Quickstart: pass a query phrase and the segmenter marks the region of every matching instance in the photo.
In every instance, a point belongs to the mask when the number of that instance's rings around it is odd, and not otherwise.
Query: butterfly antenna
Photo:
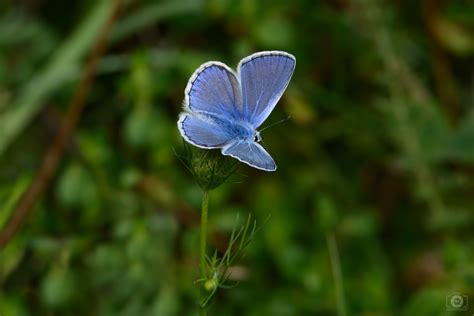
[[[288,117],[279,121],[273,123],[268,126],[265,127],[258,132],[262,132],[267,129],[279,124],[289,120],[291,118],[289,115]]]

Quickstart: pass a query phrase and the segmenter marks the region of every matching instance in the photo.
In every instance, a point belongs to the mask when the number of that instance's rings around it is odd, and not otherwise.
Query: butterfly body
[[[253,167],[267,171],[276,171],[276,165],[272,158],[259,143],[262,139],[257,129],[270,114],[286,88],[293,72],[295,65],[295,58],[289,53],[273,51],[256,53],[243,59],[239,64],[237,74],[224,64],[219,62],[208,62],[199,67],[190,79],[185,91],[184,112],[179,115],[178,127],[184,139],[195,146],[208,149],[217,148],[221,149],[222,154],[231,156]]]

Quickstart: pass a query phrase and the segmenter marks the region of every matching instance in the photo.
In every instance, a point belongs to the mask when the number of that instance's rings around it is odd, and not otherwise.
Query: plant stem
[[[327,244],[330,258],[331,268],[333,275],[335,283],[336,299],[336,303],[339,316],[347,316],[343,284],[342,274],[341,270],[339,254],[335,237],[333,233],[327,233],[326,236]]]
[[[206,273],[206,250],[207,228],[208,213],[209,191],[203,191],[202,203],[201,216],[200,242],[200,265],[201,279],[205,282],[207,278]],[[206,307],[200,306],[200,316],[206,316],[207,312]],[[205,289],[201,287],[201,303],[205,298]]]

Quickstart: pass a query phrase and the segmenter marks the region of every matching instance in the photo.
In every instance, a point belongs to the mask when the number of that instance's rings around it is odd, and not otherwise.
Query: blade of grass
[[[0,247],[5,247],[22,224],[26,218],[30,210],[35,204],[37,200],[47,188],[61,160],[65,147],[75,128],[79,120],[94,80],[96,68],[99,60],[106,50],[108,36],[112,28],[113,24],[117,18],[122,5],[122,0],[114,0],[112,9],[104,22],[101,26],[94,42],[93,48],[83,71],[81,78],[69,104],[68,109],[53,142],[49,147],[44,156],[43,161],[30,186],[18,202],[9,220],[0,233]]]
[[[2,126],[2,134],[0,138],[0,157],[8,146],[31,120],[41,107],[46,97],[49,95],[69,78],[76,65],[90,49],[100,29],[110,15],[113,5],[113,1],[102,0],[98,2],[84,21],[79,26],[71,37],[56,52],[51,58],[50,62],[35,76],[28,82],[23,87],[18,94],[18,98],[12,102],[0,117],[0,126]]]
[[[109,15],[113,7],[113,1],[107,0],[100,0],[91,10],[85,19],[77,28],[67,41],[53,54],[49,62],[18,91],[17,96],[10,104],[6,105],[4,110],[0,116],[0,126],[2,126],[2,133],[0,139],[0,157],[18,135],[31,121],[41,108],[49,96],[62,87],[65,83],[78,78],[83,58],[90,49],[97,34]],[[112,43],[121,39],[144,27],[148,26],[163,18],[193,11],[201,7],[202,1],[195,1],[187,0],[178,2],[172,1],[144,6],[140,9],[118,22],[112,33]]]
[[[327,233],[326,237],[330,260],[331,268],[333,274],[335,286],[337,312],[338,316],[347,316],[346,304],[345,299],[343,282],[342,271],[341,269],[339,253],[335,237],[333,233]]]
[[[10,104],[7,109],[0,118],[0,126],[2,126],[2,137],[0,137],[0,157],[7,147],[15,138],[20,131],[26,126],[41,107],[45,99],[50,93],[67,80],[75,66],[80,60],[89,50],[100,28],[104,23],[109,15],[113,7],[113,2],[104,0],[98,2],[86,19],[77,29],[70,38],[51,58],[50,62],[35,76],[28,82],[25,85],[18,94],[19,97]]]
[[[13,210],[15,205],[21,196],[27,188],[31,182],[31,176],[27,175],[22,177],[17,180],[12,189],[4,193],[9,196],[5,201],[5,203],[0,204],[0,230],[11,214]]]

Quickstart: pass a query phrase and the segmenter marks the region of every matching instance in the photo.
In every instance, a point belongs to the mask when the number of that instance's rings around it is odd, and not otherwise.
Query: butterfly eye
[[[254,140],[255,142],[259,142],[263,140],[262,139],[259,132],[257,132],[254,136]]]

